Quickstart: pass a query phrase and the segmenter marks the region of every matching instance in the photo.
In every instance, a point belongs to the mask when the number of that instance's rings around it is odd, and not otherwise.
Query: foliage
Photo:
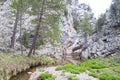
[[[77,65],[67,64],[63,66],[57,66],[56,70],[63,70],[68,71],[75,74],[79,74],[81,72],[85,72],[87,70],[94,69],[98,69],[105,68],[105,65],[101,62],[96,62],[100,60],[94,59],[90,60],[89,60],[85,62],[81,63]]]
[[[112,3],[110,7],[110,13],[109,17],[111,21],[114,21],[119,19],[120,17],[120,0],[112,0]]]
[[[59,25],[61,10],[62,12],[64,7],[65,9],[65,6],[62,0],[55,0],[53,1],[49,0],[45,0],[46,4],[44,6],[44,12],[43,16],[45,17],[42,18],[42,22],[40,28],[39,33],[42,37],[43,38],[47,38],[45,37],[49,38],[49,39],[53,44],[55,41],[59,41],[60,36],[60,32]],[[32,20],[32,24],[33,23],[36,25],[38,25],[39,19],[38,20],[39,16],[42,3],[37,0],[28,0],[28,2],[31,8],[32,5],[32,9],[30,10],[28,10],[28,14],[36,16],[36,18]]]
[[[100,79],[101,80],[119,80],[120,78],[118,75],[114,74],[106,73],[104,72],[100,73],[94,72],[90,72],[89,75]]]
[[[85,33],[87,34],[91,34],[93,30],[93,28],[90,21],[91,21],[91,15],[87,14],[89,13],[84,13],[82,20],[79,22],[77,22],[77,30],[81,30]]]
[[[64,70],[75,74],[79,74],[80,72],[84,72],[86,69],[82,67],[80,67],[77,65],[67,64],[63,66],[57,66],[56,70]]]
[[[34,19],[31,20],[31,23],[35,25],[37,27],[39,26],[39,33],[36,34],[40,35],[39,34],[42,36],[42,39],[35,41],[35,44],[38,44],[34,46],[38,47],[43,44],[44,44],[43,42],[46,38],[50,38],[46,40],[50,40],[52,43],[59,42],[60,34],[59,24],[60,20],[60,15],[63,11],[63,8],[65,8],[65,6],[63,2],[63,0],[45,0],[45,5],[42,5],[42,0],[39,1],[39,0],[13,0],[11,6],[10,4],[11,10],[11,12],[15,14],[17,16],[16,14],[21,14],[19,13],[26,14],[27,14],[31,16],[34,16]],[[28,41],[26,37],[25,36],[27,36],[26,32],[24,36],[24,38],[26,39],[22,42],[25,43],[25,46],[28,47],[27,44],[28,44],[27,40]],[[41,9],[43,6],[43,16],[45,16],[40,19],[42,19],[40,22],[39,16],[40,18]],[[19,18],[17,21],[19,22]],[[34,31],[37,32],[38,32],[38,31]]]
[[[80,80],[75,76],[73,75],[69,75],[68,78],[68,80]]]
[[[106,14],[101,14],[96,23],[96,27],[97,27],[96,29],[99,33],[102,29],[102,26],[105,25],[106,19]]]
[[[19,12],[24,13],[26,13],[27,7],[28,9],[27,4],[27,0],[26,1],[22,0],[13,0],[11,4],[10,5],[11,12],[16,15],[19,8]]]
[[[28,34],[26,30],[23,35],[23,37],[22,41],[23,39],[22,43],[27,49],[28,46],[29,36],[29,32]]]
[[[49,73],[43,73],[38,77],[42,80],[55,80],[56,77],[53,75]]]
[[[86,70],[89,71],[89,75],[100,79],[101,80],[120,80],[120,75],[119,77],[120,71],[120,63],[119,59],[120,61],[120,55],[118,51],[118,55],[116,52],[116,55],[112,56],[113,57],[101,58],[91,59],[87,61],[80,63],[76,65],[69,64],[58,66],[57,66],[56,70],[62,70],[70,72],[75,74],[79,74],[81,72],[85,72]]]
[[[120,75],[119,77],[120,69],[120,63],[118,62],[118,58],[120,61],[120,55],[118,54],[115,55],[111,57],[103,59],[104,58],[102,58],[99,60],[103,62],[104,65],[105,63],[106,68],[96,69],[91,69],[89,75],[95,77],[99,78],[101,80],[120,80]]]
[[[56,14],[54,15],[50,15],[46,17],[46,22],[50,24],[47,25],[52,26],[48,28],[47,35],[51,38],[51,42],[54,43],[55,41],[59,41],[60,39],[60,32],[61,32],[59,28],[60,15]]]
[[[39,39],[36,44],[36,48],[37,48],[41,45],[44,45],[44,40],[43,39]]]
[[[105,63],[104,65],[102,61],[98,61],[102,59],[92,59],[90,60],[89,60],[85,62],[79,64],[79,66],[88,68],[89,69],[99,69],[107,67],[105,65]]]
[[[17,73],[27,69],[31,66],[40,65],[38,64],[44,65],[48,65],[52,64],[53,61],[51,59],[44,55],[34,55],[29,57],[22,55],[15,55],[8,53],[10,54],[6,53],[0,53],[0,72],[1,76],[0,74],[0,79],[5,78],[4,80],[6,80],[6,78],[8,78],[12,76],[12,75],[16,75]]]

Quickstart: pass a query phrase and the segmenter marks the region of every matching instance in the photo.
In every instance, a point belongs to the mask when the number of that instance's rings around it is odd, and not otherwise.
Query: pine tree
[[[11,38],[11,43],[10,47],[13,48],[14,48],[15,41],[15,37],[17,29],[17,27],[19,19],[20,9],[20,4],[19,6],[20,0],[19,1],[18,3],[16,0],[14,0],[12,4],[10,6],[14,9],[15,15],[15,21],[14,25],[13,34]]]
[[[120,17],[120,0],[112,0],[112,3],[110,7],[110,16],[109,17],[110,21],[114,21],[119,19]]]
[[[61,10],[63,9],[62,3],[63,4],[61,0],[41,0],[43,1],[33,0],[35,1],[28,0],[28,2],[32,7],[32,8],[29,12],[28,10],[29,14],[36,16],[37,18],[32,21],[37,25],[35,31],[35,33],[32,45],[29,52],[28,56],[30,56],[33,52],[33,54],[35,53],[37,38],[38,40],[38,36],[40,33],[41,38],[45,38],[46,37],[51,39],[49,40],[53,41],[51,42],[59,40],[58,35],[59,37],[59,31],[60,33],[59,29],[59,25],[58,27],[59,23]]]
[[[96,23],[96,31],[99,32],[102,30],[102,26],[105,25],[107,20],[106,19],[106,14],[101,14]]]
[[[92,20],[92,16],[87,13],[84,13],[82,20],[79,22],[77,22],[77,28],[78,32],[79,30],[83,32],[84,33],[85,43],[87,42],[87,35],[91,35],[93,31],[93,27],[91,23],[93,22],[91,22]]]

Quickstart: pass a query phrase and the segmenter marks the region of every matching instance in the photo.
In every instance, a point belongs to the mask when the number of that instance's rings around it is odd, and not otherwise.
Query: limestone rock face
[[[83,32],[78,33],[76,30],[77,23],[75,22],[82,20],[84,12],[89,14],[92,15],[94,14],[92,13],[90,7],[84,4],[80,4],[79,5],[78,0],[65,0],[67,4],[66,6],[66,10],[64,12],[61,16],[60,28],[62,32],[61,34],[61,38],[62,50],[58,47],[54,49],[53,50],[53,45],[52,47],[47,44],[48,45],[41,46],[42,48],[42,50],[37,50],[37,52],[41,54],[44,53],[49,53],[55,52],[55,55],[59,57],[61,57],[62,53],[70,58],[70,56],[76,58],[81,55],[86,58],[93,58],[99,56],[105,56],[110,55],[110,54],[115,52],[115,51],[120,49],[120,20],[117,21],[103,26],[102,25],[103,29],[100,33],[94,33],[90,36],[87,37],[87,41],[85,44],[85,39],[83,35]],[[0,51],[3,51],[8,50],[11,42],[11,36],[13,32],[14,23],[15,19],[15,15],[11,13],[9,4],[10,5],[12,1],[13,0],[7,0],[3,2],[5,3],[0,3]],[[27,14],[24,14],[23,19],[24,17],[24,22],[22,26],[25,26],[23,30],[27,30],[28,31],[33,29],[35,25],[33,25],[29,22],[36,17],[35,16],[31,16]],[[15,48],[20,48],[19,39],[20,38],[19,25],[18,26],[16,36]],[[95,20],[94,18],[90,21],[93,21],[93,28],[95,27],[94,22],[95,24]],[[31,44],[33,37],[29,39],[29,43]],[[21,33],[23,34],[24,31]]]
[[[78,34],[76,30],[77,25],[77,21],[78,21],[82,20],[84,13],[89,13],[87,14],[93,15],[92,11],[91,13],[91,8],[87,5],[83,4],[79,4],[78,0],[72,0],[72,3],[68,3],[66,7],[67,11],[67,12],[64,13],[61,18],[62,18],[61,24],[60,24],[61,26],[60,27],[62,31],[62,36],[61,38],[62,40],[63,54],[68,56],[72,55],[70,56],[76,55],[82,51],[77,49],[78,47],[79,49],[82,48],[83,43],[84,45],[85,40],[83,36],[83,33],[81,32]],[[76,48],[78,51],[75,51],[72,49]],[[80,48],[77,46],[81,46]]]
[[[0,14],[0,50],[4,51],[9,49],[11,41],[11,36],[12,38],[13,31],[15,20],[15,15],[12,13],[11,12],[10,4],[12,3],[12,0],[7,0],[1,3],[0,4],[0,11],[1,9]],[[25,23],[22,23],[22,26],[26,26],[23,28],[27,30],[29,29],[34,26],[32,24],[31,26],[30,20],[34,19],[33,18],[33,16],[28,16],[30,15],[26,14],[23,16],[24,20]],[[19,23],[18,26],[16,33],[17,32],[15,36],[16,36],[15,43],[15,49],[16,47],[16,46],[20,48],[20,47],[16,45],[19,45],[20,31],[19,33],[20,29],[19,31],[20,27],[19,29]]]
[[[118,26],[117,28],[113,27],[111,28],[110,26],[107,25],[103,26],[103,30],[105,30],[100,33],[98,34],[99,33],[95,33],[99,35],[97,36],[101,35],[101,37],[99,37],[99,38],[96,42],[92,40],[92,41],[89,42],[92,43],[92,44],[88,46],[86,50],[88,50],[90,48],[91,49],[89,53],[88,52],[89,56],[87,56],[87,58],[90,57],[105,56],[106,56],[113,53],[118,50],[120,50],[120,29]],[[84,54],[84,50],[82,53],[83,57],[85,53]],[[93,35],[93,37],[98,37],[95,35]]]
[[[73,55],[76,55],[76,57],[80,56],[80,55],[86,58],[92,58],[100,56],[104,57],[105,56],[109,55],[113,53],[117,50],[120,50],[120,20],[119,20],[115,22],[110,23],[106,25],[102,26],[103,28],[101,32],[100,33],[96,33],[96,32],[91,35],[93,36],[88,36],[87,41],[87,43],[85,43],[85,39],[84,39],[82,31],[81,33],[77,33],[75,28],[76,26],[76,22],[77,20],[81,20],[83,16],[84,13],[86,12],[92,15],[91,9],[86,4],[86,6],[82,4],[77,3],[76,4],[77,0],[72,0],[72,3],[67,5],[67,9],[68,13],[67,14],[63,14],[62,19],[61,25],[62,35],[62,39],[63,51],[64,55],[68,55],[69,56],[71,55],[73,58]],[[95,27],[93,22],[93,28]]]
[[[0,50],[5,50],[8,46],[10,43],[9,44],[10,37],[12,33],[12,28],[13,24],[12,23],[14,22],[10,21],[10,16],[11,16],[9,8],[9,4],[11,3],[11,0],[9,0],[5,2],[0,4]]]

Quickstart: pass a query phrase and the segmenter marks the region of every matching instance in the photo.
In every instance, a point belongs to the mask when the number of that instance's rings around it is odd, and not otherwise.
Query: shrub
[[[68,78],[68,80],[80,80],[75,76],[73,75],[69,75]]]
[[[75,74],[79,74],[80,72],[84,72],[89,68],[77,65],[67,64],[63,66],[59,66],[55,69],[58,70],[64,70]]]
[[[38,77],[42,80],[55,80],[56,77],[53,75],[49,73],[43,73]]]
[[[102,80],[120,80],[120,78],[114,74],[103,73],[99,75],[99,79]]]
[[[79,65],[79,66],[86,67],[88,69],[98,69],[105,68],[106,67],[103,62],[98,59],[93,59],[89,60],[80,64]]]

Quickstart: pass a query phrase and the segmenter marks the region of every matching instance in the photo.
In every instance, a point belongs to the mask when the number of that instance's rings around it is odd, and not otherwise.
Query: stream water
[[[29,79],[31,75],[27,73],[30,72],[35,72],[36,71],[36,67],[32,67],[34,68],[31,68],[27,70],[17,74],[17,75],[10,78],[10,80],[29,80]]]

